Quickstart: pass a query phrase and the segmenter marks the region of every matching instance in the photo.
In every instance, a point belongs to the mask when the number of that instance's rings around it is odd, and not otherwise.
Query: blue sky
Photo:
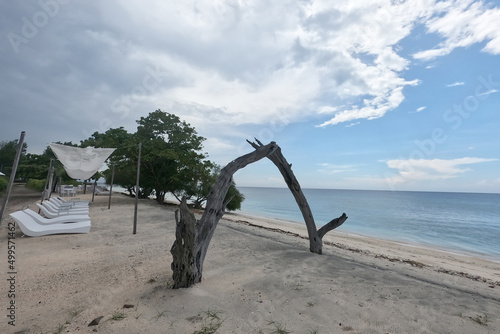
[[[303,187],[325,188],[443,191],[500,192],[500,3],[496,1],[304,1],[148,1],[98,1],[42,0],[0,3],[1,35],[0,69],[2,76],[0,91],[1,112],[0,141],[16,139],[24,129],[29,153],[40,153],[52,141],[80,142],[92,133],[122,126],[134,133],[137,119],[157,109],[173,113],[190,123],[206,138],[205,149],[212,161],[223,165],[252,149],[244,140],[258,137],[262,142],[277,141]],[[241,186],[285,186],[280,174],[269,161],[260,161],[238,172],[234,179]]]

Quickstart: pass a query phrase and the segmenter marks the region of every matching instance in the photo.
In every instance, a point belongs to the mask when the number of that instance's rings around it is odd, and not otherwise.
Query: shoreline
[[[405,247],[398,244],[331,231],[324,237],[323,255],[309,253],[306,226],[253,218],[232,213],[223,215],[215,232],[205,261],[202,282],[189,289],[171,289],[170,248],[175,238],[175,206],[158,204],[153,200],[139,200],[137,234],[132,234],[135,199],[114,192],[111,207],[107,210],[108,196],[96,196],[90,207],[92,226],[89,234],[25,237],[18,231],[16,235],[17,276],[16,287],[16,327],[6,326],[8,320],[4,315],[0,320],[0,331],[7,333],[22,332],[45,333],[64,332],[95,333],[154,333],[159,332],[193,334],[212,323],[221,326],[217,333],[273,333],[279,328],[295,333],[419,333],[423,332],[484,333],[498,332],[500,326],[500,266],[491,262],[432,251]],[[39,201],[38,193],[28,197],[18,197],[9,202],[6,214]],[[6,256],[7,214],[0,230],[0,252]],[[7,291],[7,280],[2,279],[0,290]],[[2,293],[1,306],[7,305],[6,294]],[[77,196],[84,200],[92,199],[90,194]],[[219,323],[214,314],[223,321]]]
[[[498,241],[498,219],[494,219],[500,214],[498,203],[500,194],[489,194],[454,193],[448,196],[441,192],[430,193],[410,191],[400,193],[387,190],[377,195],[378,191],[359,191],[359,193],[345,190],[329,189],[303,189],[310,203],[318,228],[345,211],[350,218],[338,230],[394,241],[433,247],[448,251],[474,255],[500,261],[500,247]],[[248,195],[241,208],[243,214],[272,217],[299,222],[305,222],[299,209],[287,189],[277,189],[263,190],[259,188],[243,187],[242,192]]]
[[[377,236],[373,236],[363,233],[336,229],[335,232],[360,238],[377,239],[385,242],[401,244],[403,246],[419,248],[430,249],[459,256],[467,256],[479,258],[490,261],[495,262],[500,264],[500,255],[492,255],[477,251],[468,251],[464,248],[447,246],[440,246],[432,243],[404,240],[396,238],[386,238]],[[269,217],[256,214],[237,211],[239,212],[230,212],[228,213],[242,216],[252,220],[275,221],[273,222],[302,226],[305,228],[305,224],[306,223],[283,218]],[[347,220],[346,224],[348,224]]]
[[[337,233],[359,238],[376,239],[384,242],[400,244],[402,246],[428,249],[460,256],[466,256],[478,258],[498,263],[500,264],[500,256],[491,255],[484,253],[471,251],[470,253],[463,249],[447,247],[443,246],[443,247],[430,243],[419,242],[415,241],[406,241],[394,238],[385,238],[373,236],[361,233],[336,229],[335,232]],[[255,214],[240,212],[231,212],[231,214],[239,215],[243,217],[248,217],[249,219],[274,221],[278,223],[282,223],[296,225],[305,227],[305,223],[285,219],[283,218],[266,217]]]
[[[419,268],[425,268],[455,276],[460,276],[486,283],[493,286],[500,286],[500,262],[473,254],[466,254],[421,244],[413,244],[368,236],[355,233],[333,230],[324,236],[323,244],[355,253],[363,254],[368,257],[384,259],[390,262],[396,262],[406,263]],[[251,215],[231,212],[224,215],[222,219],[238,223],[242,223],[280,233],[289,234],[308,240],[307,230],[304,224],[280,219],[253,216]],[[439,261],[444,257],[447,262]]]
[[[500,264],[500,255],[490,255],[486,253],[477,251],[468,251],[464,248],[447,246],[440,246],[432,243],[404,240],[396,238],[386,238],[378,236],[373,236],[357,232],[336,229],[328,233],[333,232],[360,239],[363,238],[379,240],[383,242],[399,244],[403,247],[412,247],[422,249],[432,250],[450,254],[456,256],[460,256],[480,259]],[[264,216],[257,213],[243,212],[239,210],[237,211],[228,212],[221,218],[223,219],[228,215],[236,215],[254,221],[276,222],[278,224],[282,223],[287,225],[303,227],[305,231],[305,223],[302,221],[297,221],[289,219],[276,217]],[[177,205],[180,203],[174,198],[172,197],[165,200],[165,204]],[[363,192],[367,190],[359,190]],[[436,192],[440,194],[444,192]],[[485,193],[477,193],[481,195]],[[345,223],[348,224],[349,220]],[[155,198],[149,198],[153,200]]]

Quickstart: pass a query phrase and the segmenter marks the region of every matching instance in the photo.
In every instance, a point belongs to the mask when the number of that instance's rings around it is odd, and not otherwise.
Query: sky
[[[210,160],[222,166],[242,155],[252,151],[246,140],[256,138],[265,144],[276,141],[303,188],[481,192],[500,192],[500,1],[372,0],[368,1],[244,0],[151,1],[115,0],[99,1],[39,0],[39,1],[0,1],[0,141],[17,139],[24,130],[29,153],[41,154],[50,142],[79,142],[94,133],[121,126],[135,133],[138,119],[158,109],[174,114],[190,124],[205,138],[204,149]],[[234,174],[238,186],[286,187],[278,169],[266,158]]]

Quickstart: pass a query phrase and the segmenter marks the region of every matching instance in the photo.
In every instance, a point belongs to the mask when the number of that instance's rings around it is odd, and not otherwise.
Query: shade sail
[[[0,176],[4,176],[6,175],[1,172],[0,173]]]
[[[52,150],[58,159],[63,165],[67,173],[71,178],[84,180],[89,178],[100,169],[105,160],[112,154],[115,148],[99,148],[91,147],[81,148],[58,144],[51,143],[50,146]]]

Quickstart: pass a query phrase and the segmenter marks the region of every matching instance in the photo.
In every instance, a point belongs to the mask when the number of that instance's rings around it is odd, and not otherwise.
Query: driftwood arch
[[[188,207],[184,198],[175,214],[176,224],[176,238],[171,249],[173,260],[171,267],[173,272],[174,288],[184,288],[189,287],[201,281],[204,260],[211,240],[219,221],[225,213],[225,208],[228,203],[223,201],[231,184],[234,173],[250,164],[267,157],[277,166],[294,197],[300,209],[306,224],[308,232],[311,252],[322,254],[322,239],[325,234],[343,224],[348,217],[344,213],[317,230],[313,215],[297,179],[294,175],[290,165],[281,152],[281,148],[274,142],[264,145],[256,139],[256,143],[246,140],[255,150],[232,161],[222,169],[216,181],[211,187],[204,212],[200,220],[196,220],[194,214]]]

